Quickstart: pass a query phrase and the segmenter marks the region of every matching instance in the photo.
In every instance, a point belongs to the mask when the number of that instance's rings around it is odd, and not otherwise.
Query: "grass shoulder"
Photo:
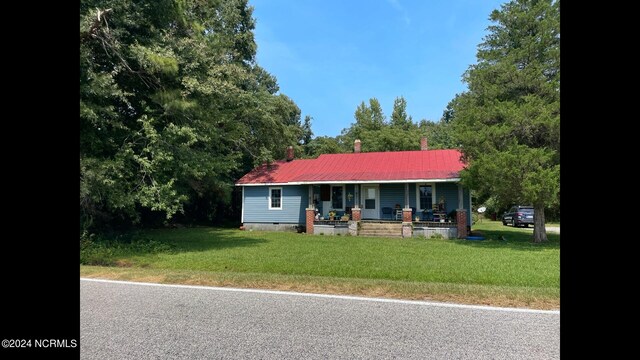
[[[422,299],[502,306],[520,306],[536,308],[559,308],[559,235],[549,234],[550,241],[544,244],[530,243],[530,230],[504,227],[498,222],[484,222],[473,228],[485,234],[486,241],[440,240],[417,238],[404,240],[383,238],[318,236],[279,232],[254,232],[214,228],[190,228],[141,231],[126,241],[96,240],[84,244],[81,253],[81,276],[142,281],[259,288],[414,299]]]

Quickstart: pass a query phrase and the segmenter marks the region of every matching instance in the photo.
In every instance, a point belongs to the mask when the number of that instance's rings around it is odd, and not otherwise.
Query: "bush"
[[[430,239],[444,239],[444,236],[442,234],[438,233],[435,233],[430,236]]]

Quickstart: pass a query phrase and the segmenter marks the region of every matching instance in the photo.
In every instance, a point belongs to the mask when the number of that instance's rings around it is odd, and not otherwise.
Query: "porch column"
[[[310,207],[309,206],[306,210],[306,233],[309,234],[313,234],[314,232],[315,209],[316,208]]]
[[[313,185],[309,185],[308,188],[308,208],[312,208],[315,209],[315,205],[313,202]]]
[[[458,195],[458,209],[460,209],[464,208],[463,201],[463,188],[461,184],[462,183],[457,183]]]
[[[457,210],[456,208],[456,215],[458,238],[466,238],[467,236],[467,213],[466,209],[462,208],[458,208]]]
[[[359,186],[358,184],[354,184],[354,208],[357,207],[359,208],[360,206]]]
[[[409,199],[409,185],[410,184],[406,183],[404,185],[404,208],[410,208]]]

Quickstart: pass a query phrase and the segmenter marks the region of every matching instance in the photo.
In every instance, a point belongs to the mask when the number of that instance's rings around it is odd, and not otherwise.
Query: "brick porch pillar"
[[[412,209],[410,208],[403,208],[402,211],[402,221],[405,222],[411,222],[413,221],[412,216]]]
[[[314,229],[315,211],[316,209],[312,207],[308,208],[306,208],[306,233],[308,234],[312,234],[314,233]]]
[[[403,219],[402,228],[402,237],[405,238],[411,238],[412,236],[413,229],[412,224],[413,219],[412,218],[412,209],[410,208],[403,208],[402,211],[402,221]]]
[[[351,211],[352,219],[354,221],[360,221],[361,219],[361,208],[357,207],[353,207]]]
[[[408,222],[403,222],[402,225],[402,238],[411,238],[413,233],[413,230],[412,223]]]
[[[458,238],[462,239],[467,237],[467,213],[466,209],[456,209],[456,215]]]

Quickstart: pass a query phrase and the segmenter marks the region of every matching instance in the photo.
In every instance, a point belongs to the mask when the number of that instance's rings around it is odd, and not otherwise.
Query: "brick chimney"
[[[360,153],[361,151],[361,140],[357,139],[354,142],[354,153]]]
[[[294,158],[294,150],[293,146],[288,146],[286,153],[286,160],[288,161],[292,161]]]
[[[427,138],[426,136],[422,136],[420,142],[420,150],[428,150],[428,145]]]

